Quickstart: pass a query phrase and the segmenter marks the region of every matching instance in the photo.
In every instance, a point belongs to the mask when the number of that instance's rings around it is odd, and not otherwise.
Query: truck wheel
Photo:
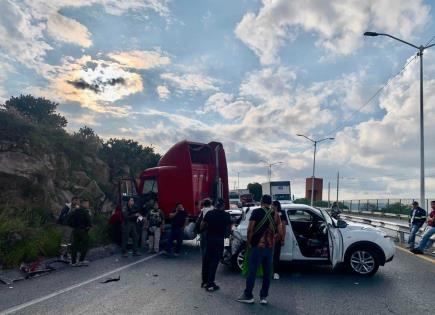
[[[379,259],[377,254],[375,250],[369,247],[358,247],[353,249],[347,254],[346,261],[346,265],[353,273],[364,276],[370,276],[374,275],[377,271],[379,267]]]
[[[241,272],[243,267],[243,263],[245,258],[245,246],[243,246],[236,254],[232,256],[231,261],[232,266],[235,271]]]

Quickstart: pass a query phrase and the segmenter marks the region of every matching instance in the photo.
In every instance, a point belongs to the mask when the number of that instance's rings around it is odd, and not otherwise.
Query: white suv
[[[280,259],[282,261],[303,261],[324,264],[331,264],[333,268],[342,263],[355,273],[367,276],[375,274],[380,266],[392,260],[395,253],[394,242],[382,231],[371,226],[336,220],[323,210],[300,204],[284,204],[282,208],[286,222],[286,233],[285,244],[282,249]],[[240,269],[243,264],[247,235],[247,229],[250,216],[255,208],[246,210],[240,223],[232,232],[229,245],[224,253],[223,262],[232,264],[235,268]]]

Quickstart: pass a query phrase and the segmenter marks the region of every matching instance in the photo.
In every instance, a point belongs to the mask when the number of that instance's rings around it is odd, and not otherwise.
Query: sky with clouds
[[[273,168],[273,180],[291,180],[296,197],[304,195],[304,179],[311,175],[313,145],[295,134],[300,133],[316,138],[335,137],[334,141],[319,144],[316,175],[335,186],[337,170],[342,175],[340,199],[358,198],[419,197],[419,63],[412,48],[384,37],[363,37],[366,30],[393,34],[419,45],[435,41],[434,1],[409,0],[301,0],[223,1],[201,0],[0,0],[0,102],[23,93],[46,97],[60,103],[60,111],[69,120],[68,129],[74,131],[86,124],[104,138],[116,137],[132,138],[163,153],[173,144],[184,139],[201,142],[222,141],[226,150],[231,188],[240,174],[240,187],[254,181],[265,182],[268,168],[260,160],[285,162]],[[427,197],[435,197],[435,52],[428,49],[425,53],[425,112]],[[387,86],[371,100],[367,102],[387,81]]]

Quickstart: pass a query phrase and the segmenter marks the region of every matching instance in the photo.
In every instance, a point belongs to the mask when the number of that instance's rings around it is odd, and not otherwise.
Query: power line
[[[337,127],[331,131],[326,134],[329,135],[333,135],[339,131],[345,128],[346,126],[345,122],[349,121],[366,106],[371,103],[371,101],[377,97],[381,92],[389,86],[396,77],[403,73],[407,66],[416,59],[418,55],[416,53],[413,58],[408,61],[401,70],[392,77],[381,87],[360,107],[351,114],[347,119],[343,120],[341,124]]]

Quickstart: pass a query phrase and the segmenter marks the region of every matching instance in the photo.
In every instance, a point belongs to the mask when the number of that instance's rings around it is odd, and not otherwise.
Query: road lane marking
[[[123,266],[101,275],[71,286],[50,294],[13,307],[2,311],[0,311],[0,315],[6,315],[14,313],[28,307],[47,300],[57,296],[88,284],[106,277],[114,273],[117,273],[133,266],[149,260],[161,254],[159,253],[141,259],[129,264]]]
[[[396,248],[411,255],[415,257],[417,257],[424,260],[429,262],[433,264],[435,264],[435,259],[433,259],[424,255],[418,255],[414,254],[408,250],[399,246],[396,246]]]

